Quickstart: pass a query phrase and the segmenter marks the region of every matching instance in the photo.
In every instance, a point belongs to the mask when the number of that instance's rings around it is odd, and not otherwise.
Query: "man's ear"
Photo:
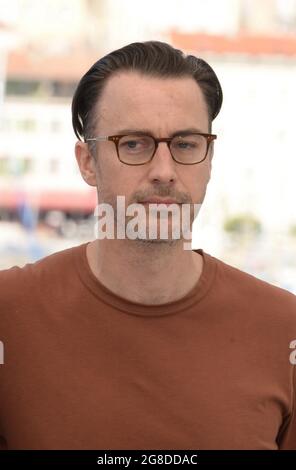
[[[78,140],[75,145],[75,154],[76,158],[80,171],[82,177],[87,184],[91,186],[97,186],[96,173],[96,163],[94,158],[91,154],[88,147],[87,143],[82,142]]]

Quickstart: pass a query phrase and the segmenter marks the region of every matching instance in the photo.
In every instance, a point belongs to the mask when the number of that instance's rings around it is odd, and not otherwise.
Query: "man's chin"
[[[178,239],[168,238],[167,239],[157,238],[137,238],[132,241],[136,242],[141,245],[146,246],[174,246],[178,244],[182,240]]]

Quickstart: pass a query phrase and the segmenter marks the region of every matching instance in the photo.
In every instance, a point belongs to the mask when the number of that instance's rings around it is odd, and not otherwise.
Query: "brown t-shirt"
[[[4,364],[0,365],[0,434],[3,448],[16,449],[296,449],[295,378],[290,344],[296,337],[296,297],[287,291],[271,285],[229,265],[199,249],[204,261],[202,274],[196,286],[182,299],[159,306],[134,303],[112,293],[99,282],[88,267],[85,244],[58,252],[21,268],[15,267],[0,272],[0,338],[4,347]]]

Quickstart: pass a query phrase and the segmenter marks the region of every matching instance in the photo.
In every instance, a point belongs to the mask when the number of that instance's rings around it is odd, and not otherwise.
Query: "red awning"
[[[87,191],[45,191],[37,193],[28,193],[19,191],[5,190],[0,190],[0,208],[12,209],[16,209],[25,203],[29,204],[30,206],[44,210],[63,210],[91,212],[94,210],[97,203],[97,194],[95,190]]]

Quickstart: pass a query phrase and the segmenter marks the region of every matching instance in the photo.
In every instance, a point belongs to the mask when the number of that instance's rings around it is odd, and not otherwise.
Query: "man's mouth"
[[[143,204],[163,204],[167,205],[174,204],[180,204],[177,200],[173,199],[165,198],[160,198],[154,197],[140,202]]]

